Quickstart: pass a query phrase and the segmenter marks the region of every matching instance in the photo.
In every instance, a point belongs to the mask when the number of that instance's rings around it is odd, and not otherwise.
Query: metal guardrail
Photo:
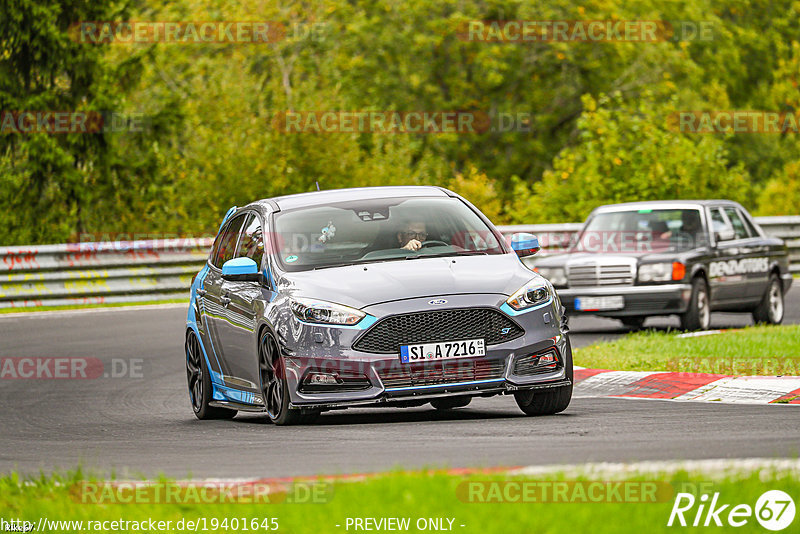
[[[40,246],[0,247],[0,308],[118,303],[186,298],[192,277],[206,260],[210,248],[213,242],[213,238],[190,238],[47,245]]]
[[[191,279],[206,260],[213,238],[197,238],[63,244],[34,246],[0,247],[0,308],[17,308],[87,304],[102,304],[187,298]],[[543,247],[541,255],[557,253],[567,245],[572,237],[581,228],[581,223],[499,226],[504,235],[523,231],[537,234]],[[766,233],[784,239],[790,250],[792,272],[800,274],[800,216],[755,218]]]

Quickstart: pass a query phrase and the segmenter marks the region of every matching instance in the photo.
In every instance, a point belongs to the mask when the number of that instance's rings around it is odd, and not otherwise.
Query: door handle
[[[201,297],[203,297],[205,296],[207,292],[205,289],[199,288],[196,291],[197,295]]]
[[[221,301],[223,305],[223,306],[227,307],[230,304],[231,300],[229,297],[223,297],[225,296],[221,297]]]

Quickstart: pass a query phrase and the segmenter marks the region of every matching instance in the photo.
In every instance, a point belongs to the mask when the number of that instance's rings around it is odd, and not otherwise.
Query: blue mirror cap
[[[244,257],[230,259],[224,263],[222,269],[222,275],[239,275],[258,274],[259,270],[258,266],[255,261],[250,258]]]
[[[511,244],[512,249],[516,251],[525,250],[538,250],[540,246],[538,239],[535,235],[528,233],[517,233],[512,235]]]

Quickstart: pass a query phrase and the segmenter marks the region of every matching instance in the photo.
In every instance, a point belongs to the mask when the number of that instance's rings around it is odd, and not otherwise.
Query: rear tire
[[[431,405],[437,410],[444,411],[465,407],[470,404],[472,397],[446,397],[444,398],[438,399],[431,401]]]
[[[680,316],[681,329],[689,331],[702,330],[707,330],[710,325],[710,302],[708,286],[704,278],[697,277],[692,280],[692,290],[688,310]]]
[[[770,277],[769,284],[766,292],[761,302],[752,313],[755,322],[760,323],[777,325],[781,323],[784,317],[785,306],[782,285],[777,275],[773,273]]]
[[[187,377],[190,395],[190,399],[195,416],[201,420],[224,419],[232,419],[237,414],[236,410],[209,406],[212,399],[213,386],[211,382],[210,375],[200,343],[193,330],[187,334],[185,346]]]
[[[525,414],[530,416],[541,415],[551,415],[564,411],[570,403],[572,395],[573,385],[543,390],[530,390],[518,392],[514,394],[517,403],[519,407]],[[573,368],[571,344],[567,338],[567,350],[565,356],[565,377],[573,381]]]

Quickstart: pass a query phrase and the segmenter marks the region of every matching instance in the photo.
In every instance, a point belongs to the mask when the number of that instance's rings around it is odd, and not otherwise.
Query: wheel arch
[[[781,292],[785,291],[780,265],[777,261],[773,261],[768,272],[769,272],[769,276],[775,275],[776,276],[781,287]]]
[[[688,282],[691,284],[694,280],[698,278],[702,278],[705,283],[709,301],[713,298],[712,292],[713,292],[710,281],[708,277],[708,272],[706,266],[702,264],[698,264],[692,269],[690,277],[688,277]]]

